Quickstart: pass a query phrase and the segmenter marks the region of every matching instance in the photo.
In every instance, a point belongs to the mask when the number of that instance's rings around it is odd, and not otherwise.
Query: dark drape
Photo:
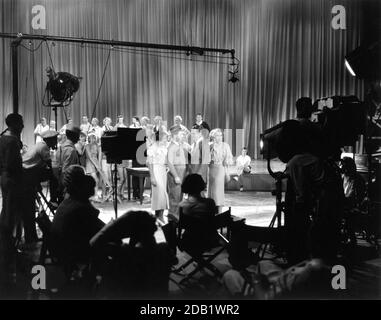
[[[241,62],[239,80],[235,85],[228,81],[228,66],[212,63],[194,62],[130,52],[112,51],[95,114],[100,120],[110,115],[114,122],[117,114],[123,114],[128,122],[133,115],[152,117],[159,114],[171,124],[174,115],[181,114],[186,125],[192,125],[196,112],[202,112],[212,127],[244,130],[244,144],[248,145],[252,156],[259,157],[259,135],[263,130],[295,115],[294,102],[301,96],[309,96],[313,99],[333,95],[356,95],[363,98],[363,83],[351,77],[344,67],[343,58],[347,52],[357,47],[361,41],[361,1],[340,0],[340,4],[346,8],[346,30],[335,30],[331,27],[332,7],[338,3],[332,0],[111,0],[41,0],[37,2],[25,0],[0,0],[0,32],[16,32],[185,45],[227,48],[234,48]],[[78,124],[82,114],[92,115],[109,48],[105,47],[91,47],[49,42],[52,62],[57,71],[65,71],[83,77],[80,89],[73,103],[67,111]],[[31,44],[24,40],[25,47],[37,50],[32,52],[20,47],[19,58],[20,113],[24,115],[26,123],[23,139],[28,144],[34,143],[32,131],[41,115],[50,117],[50,110],[42,106],[41,102],[46,82],[45,67],[51,64],[46,43],[37,49],[39,41]],[[12,109],[11,96],[10,40],[0,40],[0,118],[4,117]],[[31,25],[31,7],[37,3],[46,7],[46,30],[32,30]],[[58,119],[59,128],[64,122],[64,115],[61,109]],[[236,137],[233,132],[233,152]]]

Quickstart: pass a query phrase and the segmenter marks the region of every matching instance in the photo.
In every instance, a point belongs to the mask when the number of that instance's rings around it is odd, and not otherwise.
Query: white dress
[[[151,175],[154,174],[156,181],[156,186],[151,185],[152,190],[151,203],[151,209],[155,211],[158,210],[164,210],[169,208],[169,201],[167,191],[167,167],[166,163],[167,153],[167,148],[165,143],[160,143],[156,142],[148,147],[147,152],[147,160],[148,164],[152,165],[152,170]]]
[[[213,199],[217,206],[223,206],[225,198],[224,196],[225,186],[225,177],[227,166],[232,164],[232,158],[233,158],[229,144],[224,142],[217,144],[211,144],[211,161],[209,166],[208,189],[208,197]]]

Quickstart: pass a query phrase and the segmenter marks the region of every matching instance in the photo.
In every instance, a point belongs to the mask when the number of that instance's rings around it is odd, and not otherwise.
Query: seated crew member
[[[50,237],[50,241],[53,255],[65,266],[70,268],[74,265],[79,264],[87,264],[91,257],[91,253],[89,241],[105,224],[98,218],[99,210],[93,207],[88,199],[94,194],[95,182],[93,178],[86,175],[82,167],[75,165],[69,167],[64,174],[64,184],[67,194],[64,201],[60,204],[57,210],[52,223]]]
[[[37,143],[29,148],[27,152],[22,156],[23,164],[23,177],[24,175],[23,192],[24,198],[22,203],[23,205],[23,223],[25,235],[25,243],[31,243],[37,241],[37,234],[35,224],[35,218],[36,208],[35,204],[37,192],[41,187],[40,184],[43,181],[49,180],[50,183],[51,199],[55,199],[58,195],[54,194],[57,192],[58,182],[54,176],[52,170],[52,163],[50,153],[50,149],[55,147],[58,132],[54,131],[47,131],[41,134],[43,141]]]
[[[107,256],[113,259],[108,263],[113,265],[112,272],[105,272],[104,278],[112,277],[119,288],[112,287],[111,295],[118,297],[118,290],[123,298],[126,296],[136,298],[164,298],[168,293],[168,283],[171,266],[177,262],[176,257],[172,255],[166,243],[157,243],[155,239],[154,234],[157,229],[154,216],[153,218],[147,211],[131,211],[124,214],[117,219],[112,221],[101,229],[89,242],[94,254],[98,257],[98,261],[105,261]],[[122,244],[122,240],[128,238],[130,239],[128,244]]]
[[[240,190],[242,193],[243,189],[243,180],[244,176],[250,174],[251,172],[251,157],[247,155],[247,149],[248,148],[244,147],[240,156],[237,157],[236,161],[237,171],[237,175],[234,179],[239,182],[240,186]]]
[[[194,255],[200,254],[214,245],[217,238],[217,234],[214,225],[214,217],[217,213],[218,209],[213,199],[209,198],[204,198],[201,193],[206,189],[206,185],[201,176],[197,174],[189,174],[184,180],[181,187],[181,191],[188,196],[179,205],[181,208],[184,215],[189,215],[197,222],[192,228],[184,230],[184,233],[182,237],[182,245],[191,250]]]

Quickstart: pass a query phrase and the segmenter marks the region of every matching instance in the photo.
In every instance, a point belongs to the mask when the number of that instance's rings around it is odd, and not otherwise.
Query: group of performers
[[[90,122],[87,116],[82,116],[79,141],[75,143],[80,163],[85,169],[87,174],[92,176],[96,182],[96,191],[92,201],[104,201],[111,200],[111,186],[112,176],[111,167],[101,149],[101,136],[108,131],[114,131],[118,128],[140,128],[144,130],[146,135],[147,158],[145,163],[140,164],[149,168],[151,188],[151,208],[159,219],[164,219],[164,211],[168,209],[168,217],[176,217],[178,205],[182,199],[181,185],[186,175],[193,173],[200,174],[207,185],[206,195],[214,200],[221,211],[224,204],[224,187],[226,182],[230,180],[229,167],[234,164],[233,157],[229,144],[223,141],[223,131],[218,128],[211,130],[201,114],[197,114],[195,121],[190,130],[185,126],[181,116],[175,115],[172,126],[168,126],[161,116],[155,116],[152,122],[148,117],[133,117],[129,126],[125,125],[123,116],[118,116],[114,127],[110,117],[104,117],[102,128],[99,124],[98,119],[94,118]],[[243,190],[242,176],[250,172],[251,159],[247,154],[247,149],[243,147],[242,154],[237,159],[237,173],[234,178],[240,182],[240,189]],[[120,200],[125,199],[124,192],[126,181],[126,168],[138,165],[129,161],[124,161],[117,166],[118,174],[118,196]],[[67,123],[59,131],[57,151],[65,143],[66,139],[65,133],[67,128],[73,124],[70,118]],[[35,131],[36,141],[40,138],[41,130],[46,124],[46,120],[42,118]],[[133,180],[133,197],[136,199],[140,197],[139,183]],[[60,163],[58,158],[52,155],[53,163]],[[99,189],[103,191],[99,194]]]

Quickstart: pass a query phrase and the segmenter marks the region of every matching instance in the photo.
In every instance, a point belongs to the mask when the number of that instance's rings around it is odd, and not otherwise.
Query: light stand
[[[118,202],[121,202],[121,200],[118,195],[117,180],[118,182],[118,172],[117,167],[119,162],[120,165],[121,161],[120,161],[115,160],[111,161],[111,169],[114,165],[114,168],[110,170],[112,171],[112,194],[114,211],[115,215],[115,219],[119,218],[118,217]]]
[[[280,229],[282,222],[282,211],[285,215],[285,205],[282,199],[282,180],[286,178],[286,174],[283,172],[274,172],[271,167],[271,150],[270,145],[268,145],[267,154],[267,168],[269,173],[275,180],[275,190],[272,191],[272,195],[276,197],[276,209],[274,214],[269,225],[269,228],[274,228],[276,222],[276,227]],[[254,254],[261,259],[263,259],[268,246],[268,242],[267,244],[261,243]]]

